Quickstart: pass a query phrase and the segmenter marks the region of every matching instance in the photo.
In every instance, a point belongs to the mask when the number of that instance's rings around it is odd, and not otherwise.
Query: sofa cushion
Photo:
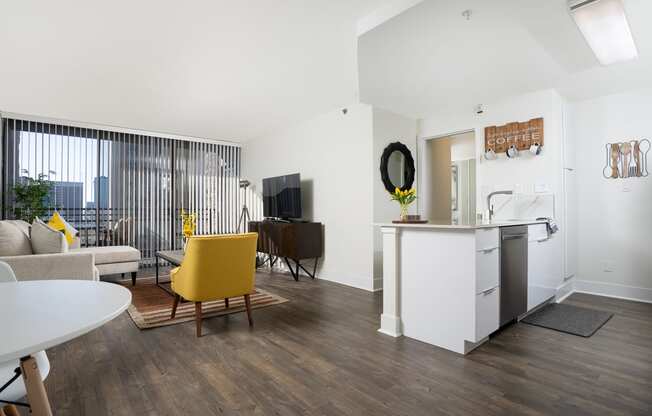
[[[64,253],[68,251],[68,244],[63,234],[49,226],[37,217],[34,220],[31,227],[30,236],[32,250],[34,254],[43,254]]]
[[[106,264],[100,264],[96,265],[96,267],[100,276],[115,274],[129,273],[133,272],[137,272],[139,268],[139,261],[133,262],[126,262]]]
[[[71,249],[71,252],[90,252],[94,254],[95,258],[95,265],[118,263],[129,262],[136,262],[140,261],[140,252],[135,248],[127,246],[101,246],[99,247],[88,247],[73,249]]]
[[[29,223],[26,228],[18,221],[0,221],[0,256],[7,256],[28,255],[32,254],[32,248],[29,237]]]
[[[13,224],[19,228],[25,235],[29,237],[31,225],[27,222],[23,220],[4,220],[7,222]]]

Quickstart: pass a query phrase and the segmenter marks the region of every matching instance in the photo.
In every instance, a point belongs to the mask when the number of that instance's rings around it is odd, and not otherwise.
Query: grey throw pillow
[[[68,244],[63,233],[54,229],[38,218],[35,218],[32,224],[31,231],[31,243],[33,254],[41,254],[64,253],[68,251]]]
[[[29,237],[19,223],[12,221],[0,221],[0,256],[9,256],[28,255],[32,254],[32,249]]]

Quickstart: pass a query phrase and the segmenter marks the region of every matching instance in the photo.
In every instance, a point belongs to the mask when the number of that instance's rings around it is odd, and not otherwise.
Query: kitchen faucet
[[[506,195],[512,195],[514,191],[508,190],[504,190],[500,191],[495,191],[490,193],[487,197],[487,204],[489,212],[489,221],[490,223],[494,214],[493,206],[491,203],[491,198],[495,195],[501,195],[499,194]]]

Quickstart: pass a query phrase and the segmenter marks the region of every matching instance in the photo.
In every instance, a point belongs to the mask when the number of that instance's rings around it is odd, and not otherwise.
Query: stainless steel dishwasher
[[[527,311],[528,265],[528,226],[510,226],[508,227],[501,227],[500,231],[501,235],[501,265],[500,288],[500,327],[516,319]]]

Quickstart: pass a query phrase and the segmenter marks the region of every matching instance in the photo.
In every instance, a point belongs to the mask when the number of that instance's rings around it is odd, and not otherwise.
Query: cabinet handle
[[[549,238],[543,238],[545,239],[541,239],[537,240],[538,243],[542,243],[543,242],[548,241]]]
[[[522,234],[520,235],[506,235],[502,237],[502,240],[506,240],[521,239],[528,236],[526,235],[528,234]]]
[[[482,295],[486,296],[494,292],[498,287],[498,286],[491,288],[486,290],[482,292]]]
[[[564,282],[569,280],[575,276],[573,275],[569,275],[571,276],[567,276],[563,278],[563,280]]]
[[[481,251],[486,254],[487,253],[489,253],[497,249],[499,247],[492,247],[494,248],[482,249]]]

